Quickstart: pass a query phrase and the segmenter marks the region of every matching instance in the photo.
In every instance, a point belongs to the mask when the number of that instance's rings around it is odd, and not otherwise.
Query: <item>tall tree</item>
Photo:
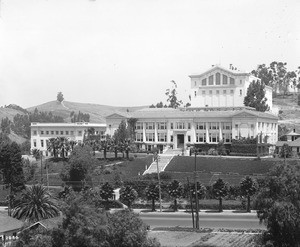
[[[273,87],[273,79],[274,81],[273,75],[273,71],[269,66],[268,68],[265,64],[261,64],[257,66],[256,70],[253,70],[251,73],[256,77],[260,78],[262,83],[268,86],[269,86]]]
[[[146,187],[145,192],[147,200],[151,200],[152,202],[152,211],[155,211],[155,201],[159,199],[159,189],[158,185],[157,185],[153,183],[152,183]]]
[[[130,210],[133,202],[137,199],[138,195],[136,190],[131,187],[133,186],[127,185],[129,186],[122,187],[120,190],[120,201],[127,205]]]
[[[18,144],[14,142],[10,143],[12,144],[7,144],[2,147],[0,151],[0,170],[2,171],[3,177],[3,181],[7,188],[9,188],[10,192],[9,199],[9,215],[11,214],[10,209],[12,208],[13,204],[13,200],[15,196],[15,194],[25,188],[25,180],[22,167],[22,159],[21,152],[20,148]]]
[[[258,80],[256,81],[251,82],[247,90],[247,94],[244,99],[244,105],[247,106],[255,108],[258,111],[264,112],[269,110],[269,107],[266,102],[267,102],[267,98],[265,96],[265,85]]]
[[[40,220],[54,217],[59,215],[59,210],[57,206],[54,202],[46,188],[41,185],[34,185],[31,187],[27,187],[23,193],[20,201],[13,209],[13,217],[31,222],[41,221]]]
[[[1,123],[1,131],[5,133],[10,134],[11,126],[12,123],[8,117],[4,118],[2,118]]]
[[[172,87],[171,89],[167,89],[165,93],[165,94],[168,98],[167,97],[167,102],[169,102],[169,107],[174,108],[176,108],[183,104],[184,103],[180,100],[178,100],[177,95],[177,85],[175,81],[173,80],[170,82],[172,83]]]
[[[271,243],[267,246],[300,246],[300,168],[300,164],[287,165],[281,164],[272,169],[265,178],[257,196],[256,202],[257,214],[261,222],[264,222],[267,228],[267,234],[265,234],[265,241]]]
[[[113,192],[114,194],[113,188],[107,181],[106,183],[102,185],[99,193],[102,199],[103,199],[107,202],[105,204],[106,206],[106,210],[110,209],[109,208],[109,199],[112,199],[113,197]]]
[[[228,195],[229,188],[228,184],[224,182],[220,177],[218,180],[216,180],[212,187],[212,191],[215,198],[219,200],[219,212],[221,212],[223,211],[222,202],[223,198]]]
[[[173,181],[169,183],[167,187],[168,191],[168,193],[174,200],[174,210],[175,212],[178,211],[177,200],[178,199],[183,196],[183,192],[184,190],[183,186],[179,181],[175,180],[173,180]]]
[[[62,92],[58,92],[57,95],[57,101],[61,103],[62,103],[62,102],[64,99],[63,93]]]
[[[248,176],[244,177],[240,183],[240,190],[243,197],[244,195],[247,199],[247,212],[251,212],[250,205],[250,197],[254,195],[257,191],[258,189],[258,185],[255,179],[252,178]]]

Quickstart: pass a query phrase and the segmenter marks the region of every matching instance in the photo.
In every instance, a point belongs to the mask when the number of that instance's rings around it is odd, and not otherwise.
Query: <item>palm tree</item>
[[[51,199],[51,196],[44,186],[38,184],[31,187],[27,187],[25,191],[23,192],[22,197],[20,201],[13,209],[12,216],[18,219],[22,219],[31,222],[35,222],[39,221],[43,219],[51,218],[59,215],[59,209]]]

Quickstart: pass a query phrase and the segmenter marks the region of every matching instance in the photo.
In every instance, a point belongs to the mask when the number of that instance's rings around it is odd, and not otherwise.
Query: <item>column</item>
[[[157,128],[157,124],[159,123],[155,122],[154,123],[155,129],[154,133],[155,131],[154,135],[155,133],[154,138],[155,136],[154,140],[156,144],[158,141],[158,137],[157,132],[158,134]]]
[[[206,142],[209,143],[210,143],[209,136],[209,122],[206,122]]]
[[[223,138],[222,133],[222,122],[219,122],[219,140],[220,142]],[[224,141],[224,140],[223,139],[223,141]]]
[[[143,142],[146,142],[146,126],[144,125],[146,125],[144,121],[143,124]]]

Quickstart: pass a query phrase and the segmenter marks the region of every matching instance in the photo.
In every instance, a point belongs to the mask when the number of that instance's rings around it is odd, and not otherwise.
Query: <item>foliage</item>
[[[2,132],[5,133],[10,134],[11,126],[12,123],[8,117],[4,118],[3,117],[1,121],[1,125],[0,127]]]
[[[30,154],[31,144],[30,145],[30,140],[27,140],[21,144],[20,145],[21,153],[24,154]]]
[[[300,234],[299,236],[300,228],[300,168],[299,164],[295,165],[287,165],[281,164],[272,169],[261,187],[256,200],[257,214],[261,222],[266,224],[268,233],[265,236],[265,240],[271,242],[275,246],[300,246]]]
[[[32,163],[27,159],[22,159],[22,164],[24,177],[26,182],[27,182],[33,179],[34,177],[35,172],[37,167],[37,164],[36,163]]]
[[[269,106],[266,104],[267,100],[267,99],[265,96],[265,84],[264,84],[258,80],[256,81],[251,82],[247,90],[247,95],[245,96],[244,101],[245,106],[253,107],[254,108],[258,111],[264,112],[269,110]]]
[[[262,83],[269,86],[272,86],[273,80],[273,72],[271,68],[266,66],[265,64],[260,64],[262,65],[258,65],[256,70],[253,70],[251,73],[256,77],[260,78]]]
[[[176,180],[174,180],[167,185],[168,193],[174,200],[174,211],[177,211],[177,199],[183,196],[184,188],[182,184],[178,181]]]
[[[62,92],[58,92],[57,95],[57,101],[61,103],[64,99],[64,97]]]
[[[18,135],[22,136],[26,138],[29,138],[30,136],[30,119],[28,115],[26,115],[16,114],[13,119],[13,123],[11,127],[12,131]]]
[[[23,108],[18,105],[14,104],[9,104],[11,105],[7,105],[5,108],[13,109],[19,111],[23,112],[24,114],[28,114],[28,111],[27,110]]]
[[[131,208],[132,203],[136,200],[138,196],[137,191],[130,186],[124,186],[126,187],[121,187],[120,192],[120,201],[126,205],[129,207],[127,208]]]
[[[131,247],[137,246],[146,247],[157,247],[161,245],[158,242],[152,239],[147,239],[147,230],[146,226],[143,222],[138,216],[138,215],[128,210],[120,211],[113,214],[108,214],[108,241],[111,247],[120,247],[118,246]]]
[[[246,178],[243,178],[240,184],[240,189],[241,195],[247,197],[247,212],[250,212],[250,197],[254,195],[257,191],[258,189],[258,185],[255,179],[252,178],[248,176],[244,177]]]
[[[89,175],[92,171],[96,165],[97,161],[96,159],[92,157],[90,147],[86,146],[80,147],[82,146],[76,146],[72,152],[69,158],[67,166],[65,166],[61,173],[61,175],[62,179],[72,186],[74,190],[81,190],[82,188],[82,182],[90,179]]]
[[[226,196],[227,196],[229,191],[229,187],[227,183],[226,183],[220,178],[216,180],[212,187],[212,192],[215,197],[215,198],[219,200],[219,212],[221,212],[223,211],[222,206],[222,199]]]
[[[113,188],[107,181],[106,183],[102,185],[100,190],[99,193],[100,197],[108,202],[108,200],[113,198],[114,192]],[[107,202],[106,204],[106,210],[108,210],[109,209],[108,204]]]
[[[58,207],[55,204],[51,199],[51,195],[47,192],[46,188],[41,185],[34,185],[31,187],[27,187],[25,191],[22,193],[22,197],[20,202],[13,208],[13,214],[12,212],[13,217],[20,219],[26,220],[30,222],[34,222],[39,221],[43,219],[51,218],[58,215],[59,213]]]
[[[165,94],[168,98],[167,97],[167,102],[169,102],[169,106],[168,107],[174,108],[178,108],[179,106],[183,104],[183,102],[182,101],[177,99],[177,85],[175,81],[173,80],[170,82],[172,83],[172,87],[171,89],[167,89],[165,93]]]
[[[153,183],[152,183],[146,187],[145,192],[145,193],[147,200],[151,200],[152,202],[152,211],[155,211],[155,200],[158,200],[159,198],[159,189],[158,185],[157,185]]]
[[[90,115],[87,113],[83,113],[79,111],[77,115],[73,110],[70,114],[71,121],[72,123],[79,122],[90,122]]]
[[[292,155],[292,148],[286,143],[284,143],[282,147],[280,149],[280,154],[279,152],[280,157],[285,158],[291,157]]]

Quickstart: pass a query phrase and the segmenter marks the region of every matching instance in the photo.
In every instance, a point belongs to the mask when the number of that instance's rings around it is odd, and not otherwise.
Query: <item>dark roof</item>
[[[29,228],[35,227],[35,226],[39,225],[47,229],[52,229],[58,227],[59,224],[62,223],[63,218],[61,217],[63,216],[58,216],[56,217],[51,218],[47,219],[46,219],[36,222],[28,227]]]
[[[24,222],[14,218],[7,215],[7,212],[0,212],[0,235],[6,234],[10,234],[12,232],[16,232],[20,229],[21,229],[24,224]]]

